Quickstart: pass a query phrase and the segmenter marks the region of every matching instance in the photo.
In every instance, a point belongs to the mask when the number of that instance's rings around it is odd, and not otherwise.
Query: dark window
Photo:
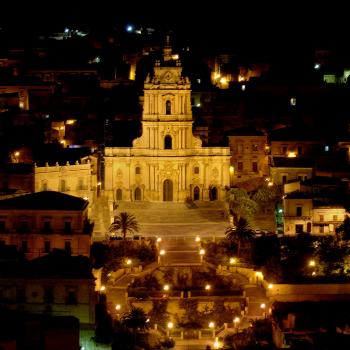
[[[54,299],[53,291],[53,287],[49,286],[50,287],[45,287],[44,294],[44,302],[47,303],[53,303]]]
[[[171,113],[171,101],[167,100],[166,103],[166,115],[170,115]]]
[[[16,294],[16,301],[19,303],[25,303],[26,301],[26,297],[25,288],[19,287],[18,289],[17,287]]]
[[[51,242],[49,241],[45,241],[44,244],[44,252],[46,253],[50,253],[51,249]]]
[[[237,170],[239,171],[243,171],[243,162],[238,162],[238,165]]]
[[[311,222],[308,222],[307,225],[307,233],[311,233],[311,229],[312,225]]]
[[[69,241],[65,241],[65,245],[64,249],[66,253],[70,255],[71,253],[71,242]]]
[[[258,172],[258,163],[256,162],[252,162],[252,171],[254,172]]]
[[[69,221],[65,221],[64,224],[64,233],[71,233],[71,222]]]
[[[116,194],[116,199],[118,200],[122,200],[122,190],[121,189],[117,189]]]
[[[164,149],[172,149],[172,139],[170,135],[166,135],[164,139]]]
[[[21,249],[24,253],[28,252],[28,243],[27,241],[22,241],[21,248]]]
[[[48,189],[48,185],[46,181],[45,181],[43,182],[42,183],[42,191],[47,191]]]
[[[6,230],[6,222],[2,220],[1,222],[0,220],[0,232],[2,232]]]
[[[301,224],[297,224],[296,223],[295,228],[296,233],[303,233],[303,225]]]
[[[135,174],[141,174],[141,167],[136,167],[135,170]]]
[[[198,186],[197,185],[194,189],[194,200],[199,200],[200,198],[200,190]]]
[[[210,187],[209,193],[209,197],[211,201],[216,200],[217,200],[217,189],[216,187],[212,187],[211,189]]]
[[[298,155],[302,155],[303,150],[302,146],[298,146],[297,149]]]
[[[67,296],[66,303],[69,304],[77,304],[76,291],[75,289],[69,289],[67,292]]]
[[[283,175],[282,178],[282,184],[286,184],[287,182],[287,175]]]
[[[194,174],[199,174],[199,167],[194,167]]]
[[[320,215],[320,221],[323,222],[324,220],[324,215]]]
[[[44,221],[43,224],[43,232],[49,233],[50,231],[51,233],[51,222],[49,221]]]
[[[300,206],[296,207],[296,216],[302,216],[302,208],[303,207]]]
[[[252,147],[252,151],[254,152],[258,151],[258,145],[257,144],[253,144]]]
[[[333,221],[338,221],[338,216],[337,215],[333,215]]]
[[[284,154],[288,153],[287,152],[288,147],[287,146],[283,146],[282,149],[282,153]]]
[[[29,232],[29,225],[28,221],[21,221],[20,224],[20,231],[23,232]]]
[[[320,225],[319,229],[319,233],[324,233],[324,225]]]

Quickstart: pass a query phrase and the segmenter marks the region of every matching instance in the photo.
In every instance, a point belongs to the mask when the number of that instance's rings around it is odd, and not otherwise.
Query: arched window
[[[166,115],[170,115],[171,113],[171,102],[172,101],[168,100],[166,102]]]
[[[193,199],[195,200],[199,200],[200,198],[200,190],[198,186],[196,186],[195,188],[194,186]]]
[[[66,190],[66,181],[63,179],[61,179],[60,184],[60,190],[61,192],[65,192]]]
[[[197,166],[195,167],[194,168],[194,174],[199,174],[199,167]]]
[[[209,197],[211,201],[217,200],[217,188],[215,187],[211,187],[209,191]]]
[[[135,170],[135,174],[141,174],[141,167],[136,167]]]
[[[141,190],[138,186],[135,190],[134,196],[135,200],[136,201],[140,201],[141,199]]]
[[[172,137],[170,135],[166,135],[164,139],[164,149],[172,149]]]
[[[117,189],[116,194],[116,200],[122,200],[122,190],[121,189]]]
[[[47,180],[42,180],[41,186],[41,190],[43,191],[47,191],[48,189],[48,185]]]

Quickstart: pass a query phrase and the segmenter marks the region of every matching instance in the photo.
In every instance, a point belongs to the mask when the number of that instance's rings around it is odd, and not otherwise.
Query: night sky
[[[342,45],[348,34],[346,11],[337,1],[329,2],[325,5],[322,1],[253,1],[215,0],[208,5],[201,1],[194,0],[163,1],[155,0],[151,1],[109,0],[84,1],[78,0],[27,1],[20,5],[16,2],[5,5],[5,9],[0,12],[0,20],[3,27],[10,26],[17,31],[43,31],[53,29],[57,30],[65,26],[79,25],[102,30],[106,27],[122,27],[129,23],[153,27],[160,30],[173,30],[189,42],[199,46],[218,47],[230,47],[232,42],[241,47],[272,48],[283,46],[296,47],[314,46],[321,48],[332,45]]]

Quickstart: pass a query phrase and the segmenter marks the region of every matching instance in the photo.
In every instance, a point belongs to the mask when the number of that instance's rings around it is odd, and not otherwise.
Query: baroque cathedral
[[[193,136],[192,129],[191,85],[188,77],[182,76],[182,68],[179,60],[173,60],[172,48],[168,45],[164,48],[163,59],[155,62],[153,74],[147,76],[144,85],[144,102],[142,118],[142,135],[134,140],[132,147],[105,147],[105,190],[111,200],[116,201],[149,201],[153,202],[164,201],[183,202],[189,198],[193,200],[225,200],[225,187],[229,185],[230,147],[202,147],[202,141],[198,138]]]

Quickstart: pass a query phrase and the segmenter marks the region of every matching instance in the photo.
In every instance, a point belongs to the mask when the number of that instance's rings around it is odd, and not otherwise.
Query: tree
[[[350,240],[350,217],[348,216],[346,216],[343,223],[336,228],[336,233],[339,235],[341,235],[341,238],[345,240]]]
[[[148,318],[146,314],[142,308],[132,306],[131,310],[127,313],[122,316],[121,321],[122,325],[127,328],[132,330],[134,334],[137,331],[143,331],[148,329],[149,327]]]
[[[254,200],[250,199],[248,193],[244,189],[236,188],[230,188],[227,193],[227,200],[229,204],[230,213],[234,216],[234,224],[237,225],[241,217],[247,220],[253,215],[257,212],[258,206]]]
[[[281,188],[278,186],[274,184],[269,186],[269,184],[264,184],[263,186],[259,187],[252,197],[253,200],[261,207],[265,208],[273,206],[279,201],[281,200],[282,196]]]
[[[254,237],[255,236],[254,232],[249,225],[247,220],[241,217],[238,221],[236,226],[232,227],[228,227],[225,233],[228,240],[237,244],[237,252],[238,258],[240,255],[240,251],[242,247],[247,245]]]
[[[132,234],[139,232],[139,226],[136,219],[133,214],[130,214],[126,212],[122,212],[117,216],[115,217],[114,221],[111,225],[109,229],[109,233],[116,235],[117,231],[121,230],[124,241],[126,239],[126,235],[128,232]]]

